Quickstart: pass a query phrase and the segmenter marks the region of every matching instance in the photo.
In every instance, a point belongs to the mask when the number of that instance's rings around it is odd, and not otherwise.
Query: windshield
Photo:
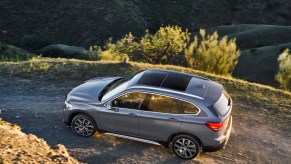
[[[106,86],[101,92],[99,96],[99,100],[103,100],[102,101],[107,99],[118,93],[122,92],[124,90],[128,87],[129,83],[133,76],[128,76],[130,77],[121,78],[113,81]]]

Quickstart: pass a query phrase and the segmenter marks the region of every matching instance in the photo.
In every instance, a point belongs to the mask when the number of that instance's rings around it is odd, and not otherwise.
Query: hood
[[[111,82],[117,79],[122,78],[120,77],[97,77],[86,81],[82,84],[73,89],[67,96],[66,100],[68,103],[73,102],[100,102],[98,99],[98,97],[100,93],[103,89],[105,87]]]

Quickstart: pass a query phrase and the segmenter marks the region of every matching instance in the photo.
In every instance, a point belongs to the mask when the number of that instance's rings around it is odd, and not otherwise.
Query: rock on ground
[[[67,149],[63,145],[59,144],[54,147],[49,146],[44,140],[37,137],[35,135],[29,134],[28,135],[22,132],[20,127],[0,120],[0,163],[16,163],[14,162],[21,163],[63,163],[74,164],[79,162],[73,158],[68,154]]]

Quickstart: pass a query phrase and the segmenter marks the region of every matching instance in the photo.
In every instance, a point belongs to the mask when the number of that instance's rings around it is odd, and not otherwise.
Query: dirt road
[[[64,96],[74,87],[83,82],[79,81],[68,81],[62,80],[54,81],[50,81],[43,79],[30,80],[17,77],[0,77],[0,101],[1,117],[6,121],[17,124],[22,127],[22,131],[26,133],[31,133],[43,138],[51,145],[64,144],[71,155],[81,162],[90,163],[113,163],[120,162],[126,163],[130,162],[147,163],[289,163],[291,160],[291,133],[258,122],[257,118],[264,119],[264,115],[246,109],[247,104],[238,100],[234,99],[235,103],[233,113],[233,132],[226,148],[220,151],[211,153],[202,153],[195,160],[187,161],[175,157],[171,150],[163,147],[142,143],[101,134],[97,134],[94,138],[83,138],[76,135],[62,121],[61,109],[64,101]]]

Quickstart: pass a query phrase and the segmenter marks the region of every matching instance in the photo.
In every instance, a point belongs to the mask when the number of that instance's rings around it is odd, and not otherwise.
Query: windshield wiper
[[[103,89],[100,93],[98,97],[98,100],[101,101],[101,100],[104,95],[111,87],[112,86],[117,82],[123,78],[118,78],[120,79],[117,79],[111,82],[105,87]]]

